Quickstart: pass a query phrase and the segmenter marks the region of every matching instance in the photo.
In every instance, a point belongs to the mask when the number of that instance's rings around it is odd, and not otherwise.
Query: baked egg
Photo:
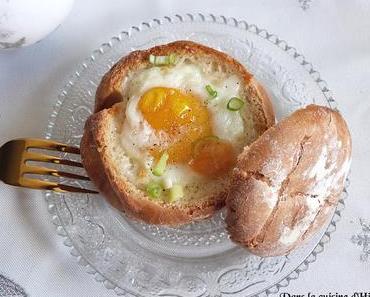
[[[237,156],[242,150],[247,140],[253,137],[247,133],[253,133],[253,129],[245,129],[252,123],[242,91],[242,81],[237,75],[213,69],[210,65],[204,65],[192,63],[186,59],[177,58],[176,63],[168,63],[164,65],[153,64],[149,67],[138,71],[124,80],[122,84],[122,90],[125,98],[124,119],[120,132],[121,144],[131,163],[131,173],[127,175],[130,181],[146,191],[149,197],[156,198],[163,196],[167,201],[172,202],[186,194],[186,189],[190,188],[195,184],[201,184],[207,181],[221,179],[231,171],[235,164]],[[152,60],[166,57],[151,57]],[[165,194],[168,188],[170,195]]]

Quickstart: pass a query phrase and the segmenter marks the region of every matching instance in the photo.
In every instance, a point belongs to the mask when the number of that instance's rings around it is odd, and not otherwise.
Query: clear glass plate
[[[123,296],[232,296],[269,295],[286,286],[312,263],[329,240],[343,207],[342,199],[329,224],[307,244],[284,257],[260,258],[233,244],[229,239],[224,226],[224,211],[205,221],[194,223],[178,228],[159,227],[130,220],[114,209],[101,197],[94,195],[86,195],[46,193],[46,200],[58,233],[65,237],[64,243],[72,248],[71,252],[94,278]],[[92,111],[95,91],[103,74],[121,57],[134,50],[142,49],[180,39],[194,40],[226,52],[244,64],[262,83],[271,95],[278,119],[307,104],[314,103],[336,108],[335,103],[325,83],[304,57],[278,37],[245,22],[219,16],[196,14],[188,14],[151,20],[121,33],[95,51],[79,68],[60,95],[47,128],[46,137],[79,146],[85,121]]]

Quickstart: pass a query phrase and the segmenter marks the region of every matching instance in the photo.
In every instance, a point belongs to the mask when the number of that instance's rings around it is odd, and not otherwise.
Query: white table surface
[[[370,291],[370,230],[365,230],[365,224],[370,224],[370,178],[369,174],[370,154],[370,2],[365,0],[324,0],[320,1],[284,0],[242,1],[231,0],[181,1],[160,0],[154,1],[145,0],[127,1],[77,0],[70,15],[56,31],[39,43],[29,47],[11,51],[0,51],[0,143],[13,138],[25,136],[42,136],[57,95],[78,64],[103,42],[108,41],[111,36],[131,26],[152,18],[179,13],[198,12],[221,14],[238,18],[257,25],[275,34],[297,48],[320,72],[334,94],[340,109],[347,120],[353,136],[353,157],[350,192],[342,218],[331,241],[315,263],[295,281],[280,291],[295,294],[327,294],[331,293],[350,294],[356,291]],[[56,233],[46,208],[46,204],[39,192],[13,188],[0,183],[0,274],[18,283],[29,296],[115,296],[114,292],[106,289],[89,275],[75,261]],[[364,220],[363,227],[360,223],[360,217]]]

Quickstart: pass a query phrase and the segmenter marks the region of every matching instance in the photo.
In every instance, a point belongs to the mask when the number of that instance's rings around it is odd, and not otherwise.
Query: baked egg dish
[[[125,118],[121,127],[119,147],[126,152],[128,164],[126,166],[129,180],[141,188],[147,187],[148,195],[171,202],[186,194],[200,183],[220,178],[229,172],[231,168],[235,165],[237,154],[241,152],[248,140],[255,138],[256,134],[251,128],[252,124],[251,114],[241,92],[241,80],[234,74],[229,74],[216,71],[210,71],[198,65],[184,61],[180,57],[175,65],[155,66],[141,71],[123,82],[123,89],[127,99],[126,103],[123,107]],[[176,196],[172,191],[174,185],[176,189],[183,189]],[[168,191],[152,191],[149,187],[157,187]]]
[[[237,158],[243,149],[275,122],[270,101],[263,89],[240,63],[223,53],[189,41],[180,41],[143,51],[136,51],[121,59],[103,78],[96,95],[96,113],[92,115],[85,128],[85,135],[81,145],[84,164],[92,180],[97,184],[102,183],[112,185],[107,196],[115,196],[119,208],[149,222],[168,224],[177,224],[207,217],[223,206],[231,179],[231,172],[236,163]],[[94,171],[99,167],[91,158],[91,151],[84,150],[88,141],[92,149],[97,151],[96,157],[102,161],[100,175]],[[106,174],[103,180],[101,172]]]

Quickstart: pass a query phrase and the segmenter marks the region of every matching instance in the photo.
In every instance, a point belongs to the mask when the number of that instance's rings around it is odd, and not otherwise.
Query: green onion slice
[[[170,189],[169,196],[169,202],[174,202],[183,197],[184,195],[183,188],[182,186],[178,184],[174,184]]]
[[[240,98],[234,97],[230,99],[227,104],[227,109],[231,111],[236,111],[240,110],[243,106],[244,104],[244,100],[243,102]]]
[[[175,54],[171,54],[166,56],[156,56],[151,54],[149,57],[149,62],[157,66],[166,65],[174,65],[176,62],[176,56]]]
[[[157,163],[152,170],[152,172],[155,176],[159,176],[163,175],[163,174],[165,170],[167,165],[167,161],[169,157],[169,154],[166,152],[164,152],[161,156]]]
[[[164,189],[170,189],[173,185],[172,179],[167,176],[168,177],[164,177],[162,181],[162,185]]]
[[[211,85],[206,85],[205,88],[207,92],[210,96],[212,99],[217,97],[218,94],[216,90],[213,89]]]
[[[151,182],[149,183],[148,183],[146,187],[146,191],[150,198],[159,198],[163,189],[162,188],[159,183]]]

